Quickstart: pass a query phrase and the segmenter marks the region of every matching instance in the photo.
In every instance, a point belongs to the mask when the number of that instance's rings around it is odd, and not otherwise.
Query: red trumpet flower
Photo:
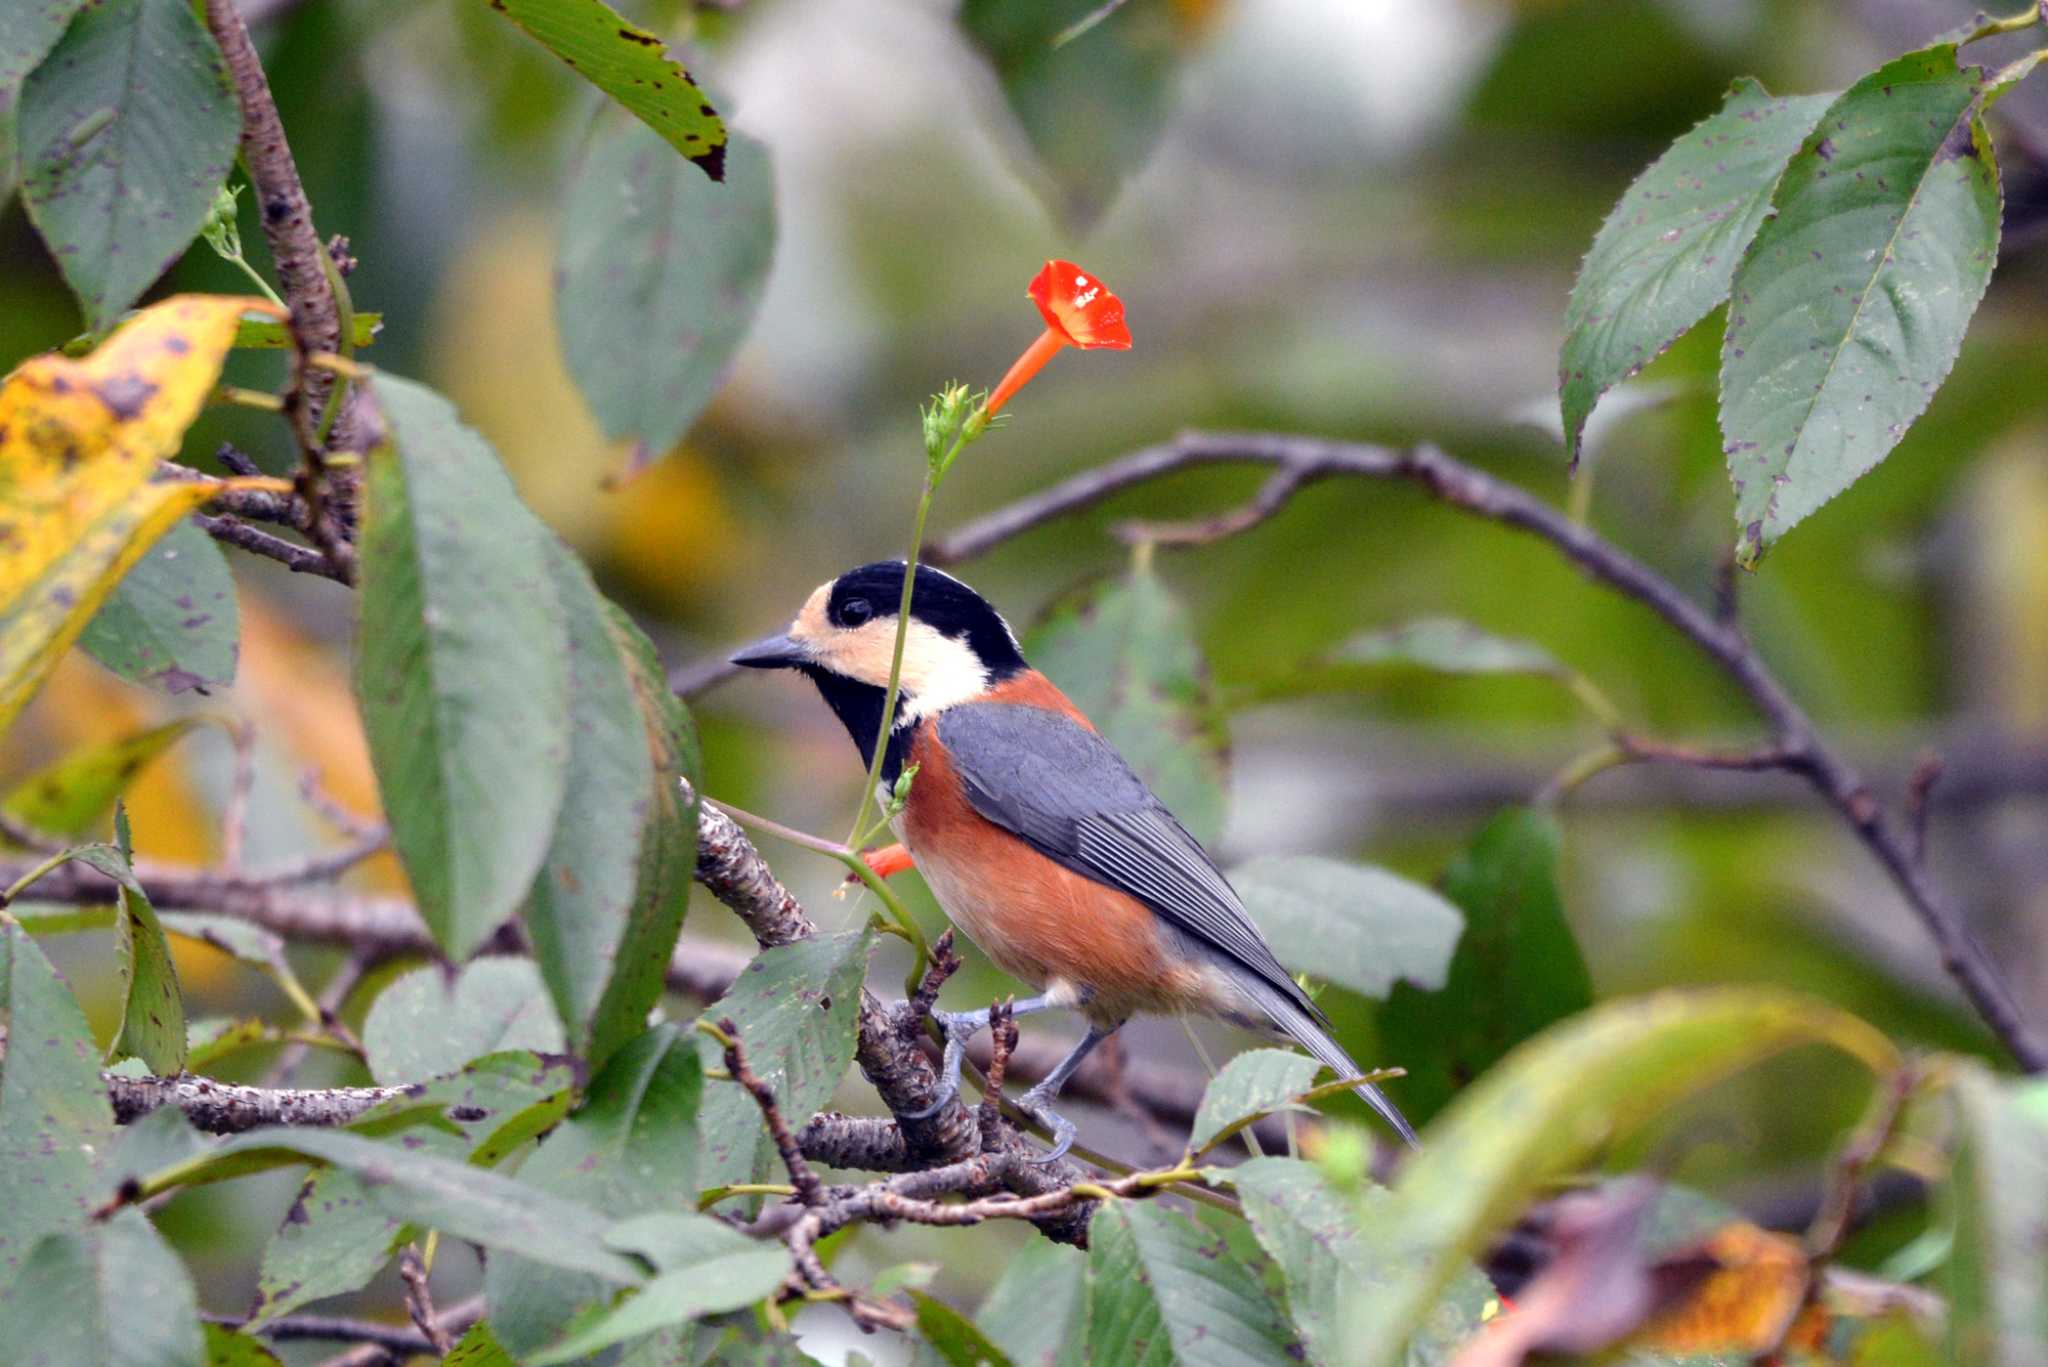
[[[1046,330],[1015,362],[990,396],[984,415],[991,417],[1063,347],[1072,346],[1083,349],[1127,349],[1133,344],[1120,299],[1100,280],[1068,261],[1050,260],[1031,283],[1027,291],[1046,322]]]

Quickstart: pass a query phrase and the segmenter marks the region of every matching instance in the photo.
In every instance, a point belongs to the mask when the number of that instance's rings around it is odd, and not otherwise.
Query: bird
[[[1054,1136],[1043,1163],[1065,1155],[1077,1130],[1050,1105],[1088,1054],[1135,1014],[1207,1015],[1296,1042],[1343,1078],[1362,1072],[1332,1036],[1327,1018],[1276,956],[1216,862],[1071,700],[1026,660],[1014,630],[982,596],[952,575],[920,563],[915,569],[900,671],[899,700],[879,772],[878,797],[886,804],[906,769],[912,782],[891,825],[946,915],[1002,971],[1036,989],[1011,1012],[1076,1011],[1087,1022],[1084,1037],[1016,1103]],[[813,590],[787,629],[731,656],[737,666],[807,675],[872,766],[892,665],[906,565],[892,559],[859,566]],[[932,1013],[945,1041],[937,1111],[957,1094],[966,1041],[990,1021],[987,1010]],[[1361,1082],[1356,1091],[1409,1146],[1418,1144],[1413,1128],[1378,1086]]]

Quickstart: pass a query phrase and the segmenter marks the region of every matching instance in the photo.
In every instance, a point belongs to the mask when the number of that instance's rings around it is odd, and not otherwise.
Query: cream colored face
[[[945,635],[913,617],[905,642],[898,719],[900,726],[977,697],[989,687],[989,674],[965,640]],[[894,612],[874,617],[856,627],[834,626],[826,614],[832,586],[831,581],[815,589],[793,622],[787,635],[806,649],[815,663],[839,675],[880,688],[887,688],[898,621]]]

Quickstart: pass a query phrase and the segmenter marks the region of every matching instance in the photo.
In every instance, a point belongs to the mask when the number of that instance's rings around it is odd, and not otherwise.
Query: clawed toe
[[[1018,1108],[1046,1127],[1052,1133],[1053,1145],[1048,1151],[1029,1160],[1037,1165],[1049,1164],[1063,1158],[1075,1143],[1078,1131],[1074,1123],[1055,1112],[1046,1104],[1049,1099],[1035,1089],[1016,1100]]]
[[[914,1112],[903,1112],[903,1118],[910,1120],[927,1119],[937,1114],[957,1098],[964,1064],[966,1042],[974,1033],[988,1025],[987,1011],[954,1013],[933,1011],[931,1018],[938,1026],[944,1041],[937,1097],[930,1106]]]

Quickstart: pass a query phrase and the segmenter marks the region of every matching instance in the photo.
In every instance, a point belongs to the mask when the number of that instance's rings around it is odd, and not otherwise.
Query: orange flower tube
[[[1133,344],[1120,299],[1102,282],[1069,261],[1049,260],[1026,291],[1045,320],[1046,328],[1009,369],[990,396],[984,416],[993,416],[1066,345],[1084,349],[1127,349]]]

